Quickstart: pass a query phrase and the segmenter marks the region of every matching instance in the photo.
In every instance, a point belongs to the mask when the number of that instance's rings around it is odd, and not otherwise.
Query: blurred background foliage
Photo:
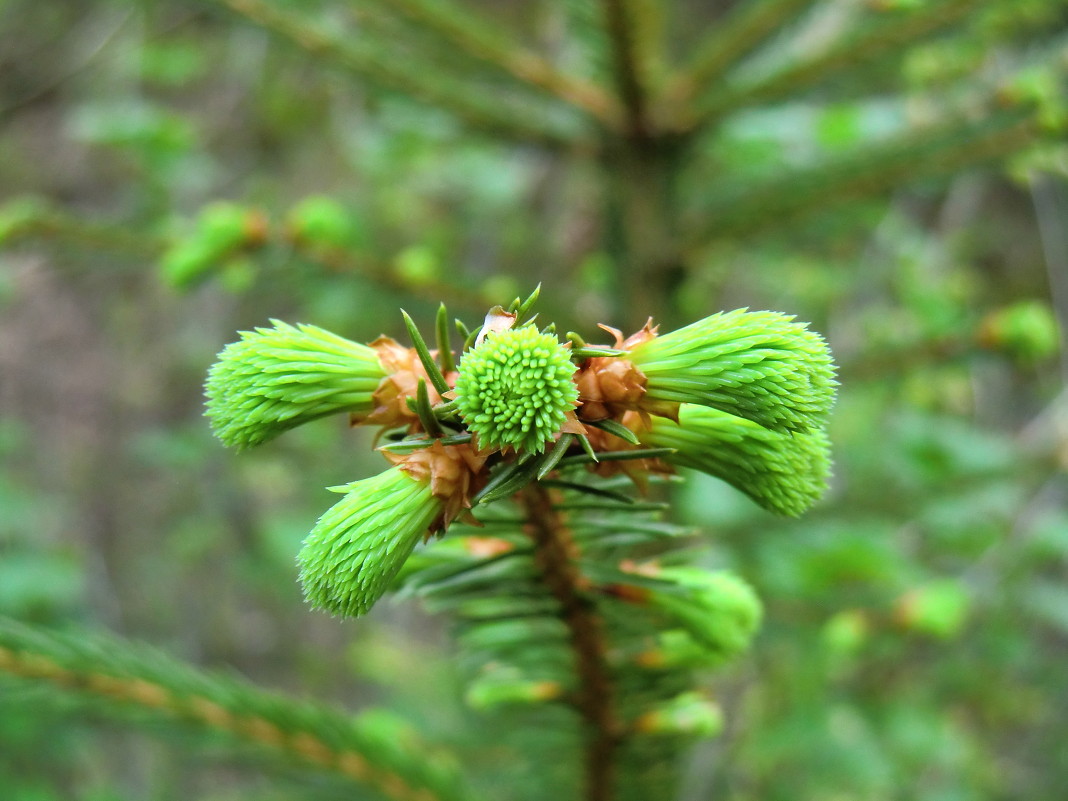
[[[37,624],[80,622],[152,642],[197,664],[228,667],[263,683],[352,708],[384,703],[456,749],[491,798],[543,799],[554,776],[507,745],[518,719],[467,712],[443,622],[408,603],[385,604],[355,625],[305,611],[295,580],[294,553],[334,486],[378,469],[360,434],[323,420],[240,457],[214,443],[202,418],[202,377],[221,345],[271,317],[314,323],[360,341],[400,332],[399,305],[425,323],[439,299],[470,320],[542,281],[545,316],[594,337],[596,322],[632,328],[653,313],[670,326],[727,307],[771,308],[797,314],[827,334],[841,364],[842,392],[832,427],[837,467],[830,497],[801,521],[779,522],[714,480],[694,476],[677,494],[677,518],[708,535],[707,564],[733,568],[756,586],[768,609],[754,652],[711,683],[727,724],[683,765],[682,799],[1057,799],[1068,782],[1064,657],[1068,643],[1068,350],[1068,193],[1066,4],[1057,0],[835,0],[474,2],[364,2],[272,0],[39,2],[0,0],[0,614]],[[0,682],[0,794],[16,801],[340,797],[338,788],[246,759],[227,746],[165,732],[152,738],[23,684]]]

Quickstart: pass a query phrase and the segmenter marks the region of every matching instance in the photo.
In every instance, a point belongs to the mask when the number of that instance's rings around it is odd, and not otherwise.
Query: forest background
[[[725,308],[775,309],[798,315],[826,334],[841,366],[841,395],[831,427],[837,473],[828,497],[802,520],[777,520],[715,480],[695,477],[674,492],[675,519],[708,535],[707,563],[730,567],[753,584],[766,604],[765,625],[750,655],[711,683],[727,725],[682,767],[684,799],[1058,799],[1068,783],[1065,658],[1068,641],[1068,349],[1068,150],[1065,146],[1066,4],[1057,0],[629,2],[285,2],[281,0],[0,3],[0,614],[40,626],[84,625],[151,642],[182,658],[352,709],[381,704],[466,754],[493,798],[546,798],[535,768],[516,784],[506,774],[523,760],[504,746],[515,719],[469,711],[445,625],[410,602],[385,604],[354,625],[306,609],[296,583],[293,554],[325,502],[323,489],[379,469],[360,436],[324,420],[239,457],[214,442],[202,413],[202,378],[224,343],[271,318],[314,323],[361,342],[402,331],[399,306],[427,324],[441,299],[469,320],[542,282],[545,316],[595,339],[597,322],[633,329],[651,313],[671,327]],[[338,787],[252,759],[225,743],[124,721],[33,684],[3,679],[0,694],[0,796],[19,801],[340,798]]]

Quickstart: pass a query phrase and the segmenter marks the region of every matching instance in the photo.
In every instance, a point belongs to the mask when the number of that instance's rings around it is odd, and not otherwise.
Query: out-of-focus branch
[[[92,248],[125,252],[135,256],[154,258],[159,256],[167,246],[167,239],[142,231],[136,231],[124,225],[84,220],[33,199],[11,201],[0,208],[0,247],[27,239],[50,239],[70,242]]]
[[[558,71],[541,56],[525,47],[499,26],[481,17],[472,10],[447,0],[396,0],[386,4],[413,22],[435,32],[444,40],[471,56],[493,66],[503,73],[566,102],[591,115],[603,124],[613,127],[620,125],[621,110],[617,101],[598,86]]]
[[[578,144],[574,137],[549,121],[537,110],[517,105],[514,98],[473,90],[469,83],[454,79],[441,64],[416,62],[409,53],[402,59],[394,58],[388,48],[370,41],[348,42],[307,23],[302,15],[280,9],[263,0],[210,0],[230,9],[249,20],[271,31],[331,65],[344,69],[383,86],[409,95],[454,114],[475,129],[506,140],[556,149],[565,149]]]
[[[472,289],[467,289],[456,280],[444,281],[427,277],[414,282],[391,270],[385,265],[357,258],[347,251],[304,247],[298,244],[283,245],[293,248],[295,253],[305,260],[329,272],[340,275],[353,274],[392,290],[416,296],[432,302],[445,302],[450,305],[472,311],[484,311],[485,301]]]
[[[453,771],[428,756],[424,745],[402,747],[388,734],[341,713],[256,688],[244,682],[198,670],[132,643],[88,633],[71,634],[27,628],[14,621],[0,618],[0,673],[70,693],[107,711],[119,707],[134,708],[154,717],[185,722],[206,731],[219,732],[282,757],[295,764],[371,786],[394,801],[470,801],[471,797]]]
[[[1068,236],[1065,232],[1064,221],[1068,206],[1063,181],[1056,181],[1050,176],[1032,176],[1031,187],[1032,201],[1034,205],[1050,288],[1050,293],[1060,324],[1061,346],[1061,373],[1068,383]]]
[[[958,170],[1009,154],[1025,146],[1039,134],[1040,127],[1033,110],[1012,108],[978,120],[957,119],[911,131],[886,141],[860,148],[819,164],[778,175],[757,185],[709,199],[700,216],[706,221],[692,241],[697,244],[718,238],[747,234],[803,216],[842,202],[862,197],[872,197],[893,187],[924,178]]]
[[[126,254],[137,259],[138,268],[143,270],[145,262],[158,263],[174,246],[178,239],[137,230],[124,224],[88,221],[37,201],[14,201],[0,208],[0,247],[10,246],[25,240],[35,240],[71,243],[83,247]],[[323,247],[293,239],[280,233],[272,238],[270,231],[261,231],[253,248],[279,251],[296,256],[311,266],[332,274],[357,276],[384,288],[437,302],[444,300],[454,306],[473,311],[482,311],[485,304],[476,291],[467,289],[463,285],[429,276],[411,280],[384,264],[339,248]]]
[[[780,27],[807,6],[812,4],[813,0],[748,0],[734,6],[728,14],[699,45],[687,66],[676,74],[665,90],[663,104],[672,109],[683,107],[718,80],[735,64],[762,44]]]
[[[789,65],[768,76],[749,82],[740,82],[717,85],[698,99],[690,112],[684,114],[677,122],[683,130],[691,130],[708,124],[741,107],[768,103],[799,92],[817,83],[832,74],[867,63],[945,28],[986,3],[974,0],[933,0],[906,14],[890,13],[889,18],[848,34],[839,41],[815,56]]]

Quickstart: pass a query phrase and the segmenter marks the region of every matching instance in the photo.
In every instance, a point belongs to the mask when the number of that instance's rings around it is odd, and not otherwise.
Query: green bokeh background
[[[553,775],[470,733],[483,724],[464,705],[445,624],[408,603],[384,603],[364,620],[343,623],[305,608],[295,578],[298,545],[332,497],[323,490],[379,470],[366,433],[321,420],[238,456],[213,441],[202,413],[202,380],[216,353],[240,331],[274,318],[313,323],[360,341],[403,333],[402,305],[428,330],[439,298],[474,324],[487,307],[543,284],[542,316],[596,339],[596,324],[640,326],[641,308],[621,303],[610,172],[588,154],[507,143],[403,94],[376,88],[208,2],[0,2],[0,613],[38,624],[85,623],[151,642],[195,663],[235,670],[262,683],[353,708],[384,703],[461,751],[493,798],[545,798]],[[1068,362],[1061,323],[1068,319],[1068,150],[1054,137],[1005,157],[931,177],[903,174],[891,186],[844,202],[814,191],[798,215],[756,214],[741,233],[721,232],[687,251],[684,272],[673,276],[665,314],[677,323],[738,306],[795,313],[827,336],[841,366],[842,389],[831,427],[837,469],[829,496],[802,520],[776,520],[722,483],[696,475],[676,495],[676,518],[708,536],[707,563],[731,568],[752,583],[766,604],[765,625],[751,653],[710,683],[728,721],[722,735],[697,746],[683,770],[682,800],[760,801],[1060,799],[1068,782],[1065,663],[1068,646]],[[681,176],[689,216],[712,214],[738,192],[877,140],[929,116],[940,87],[972,86],[991,61],[1053,64],[1046,51],[1063,53],[1065,9],[1057,0],[986,4],[937,37],[902,47],[874,73],[842,74],[821,89],[737,113],[696,145]],[[67,709],[46,690],[0,680],[0,797],[13,801],[340,798],[339,789],[236,757],[226,746]],[[564,47],[580,3],[471,3],[546,50]],[[680,53],[728,7],[678,2],[663,41]],[[786,27],[769,51],[787,50],[800,33],[828,35],[872,9],[857,3],[816,3],[819,24]],[[352,26],[357,3],[278,3],[313,22]],[[400,60],[391,20],[362,22]],[[558,58],[579,71],[599,69],[566,50]]]

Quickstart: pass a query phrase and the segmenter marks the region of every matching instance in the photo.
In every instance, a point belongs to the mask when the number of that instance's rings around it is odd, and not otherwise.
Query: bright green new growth
[[[485,341],[462,356],[455,388],[457,405],[468,428],[477,435],[479,447],[494,449],[514,448],[518,453],[541,452],[565,424],[567,414],[574,409],[578,393],[572,378],[575,369],[568,352],[552,334],[540,333],[533,325],[489,334]]]
[[[722,732],[725,725],[724,714],[719,705],[699,692],[689,691],[680,694],[658,705],[644,715],[638,722],[642,733],[672,736],[685,735],[702,738],[708,738],[716,736]]]
[[[210,370],[206,384],[207,414],[218,437],[225,445],[243,448],[258,445],[310,420],[341,411],[370,411],[373,407],[373,394],[386,374],[374,349],[351,341],[312,325],[293,326],[272,319],[273,328],[258,328],[253,332],[241,332],[241,341],[228,345]]]
[[[300,579],[307,599],[313,606],[344,616],[358,616],[366,613],[383,594],[428,528],[441,511],[442,502],[432,495],[429,482],[416,479],[397,466],[370,478],[331,489],[345,494],[344,498],[324,513],[306,539],[298,557]]]
[[[726,481],[749,496],[762,507],[782,515],[797,516],[807,509],[825,492],[831,464],[828,438],[822,429],[808,433],[787,434],[769,430],[753,422],[707,407],[684,404],[679,409],[679,424],[663,418],[653,418],[650,429],[638,434],[644,446],[674,448],[677,452],[664,458],[672,463],[696,469]]]
[[[836,384],[832,357],[822,336],[793,321],[793,317],[773,312],[734,311],[712,315],[674,332],[645,341],[631,352],[630,359],[648,378],[646,397],[653,400],[700,404],[744,418],[776,431],[806,431],[822,428],[833,403]]]
[[[717,661],[726,661],[739,655],[747,649],[760,624],[762,617],[762,605],[752,588],[734,574],[724,571],[711,572],[697,567],[680,566],[663,568],[657,577],[675,583],[676,591],[653,591],[650,598],[651,603],[669,616],[699,646],[703,648]]]

